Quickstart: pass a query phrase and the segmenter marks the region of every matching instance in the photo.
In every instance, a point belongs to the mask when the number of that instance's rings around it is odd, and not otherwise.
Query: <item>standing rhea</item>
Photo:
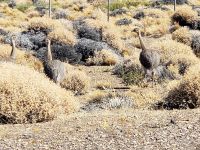
[[[141,34],[141,32],[139,28],[136,28],[132,31],[135,32],[138,34],[142,50],[140,54],[139,61],[140,59],[140,62],[144,68],[145,72],[145,75],[147,75],[147,71],[151,71],[150,72],[152,76],[152,80],[154,76],[154,69],[155,69],[159,66],[160,62],[160,56],[157,52],[156,50],[151,49],[147,49],[144,44]]]
[[[56,83],[59,84],[64,80],[66,72],[64,63],[59,60],[52,60],[51,46],[51,42],[48,38],[47,41],[48,46],[47,53],[47,60],[44,64],[44,71],[46,75]]]
[[[13,36],[11,37],[11,41],[12,49],[10,55],[10,59],[11,61],[15,61],[16,59],[16,49],[15,40],[15,36]]]

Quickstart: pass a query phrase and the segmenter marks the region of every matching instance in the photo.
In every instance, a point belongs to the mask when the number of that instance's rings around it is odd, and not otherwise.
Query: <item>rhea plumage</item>
[[[46,75],[56,83],[59,84],[64,80],[66,73],[66,71],[64,63],[59,60],[53,60],[51,50],[51,42],[48,38],[47,41],[47,46],[48,44],[47,51],[47,60],[44,64],[44,71]]]
[[[140,56],[139,58],[140,62],[144,68],[145,72],[145,75],[147,75],[147,73],[149,70],[152,76],[152,79],[154,74],[154,69],[155,69],[159,66],[160,62],[160,56],[156,50],[152,49],[147,49],[144,43],[142,38],[140,29],[138,28],[136,28],[132,31],[137,33],[139,38],[142,51],[141,50]]]
[[[12,48],[10,56],[10,59],[14,61],[16,60],[16,47],[15,40],[15,36],[12,36],[11,39],[11,44]]]

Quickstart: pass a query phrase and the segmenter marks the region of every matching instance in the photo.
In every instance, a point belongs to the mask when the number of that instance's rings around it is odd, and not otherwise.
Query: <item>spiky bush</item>
[[[66,76],[66,77],[62,83],[61,82],[62,87],[68,90],[71,90],[77,94],[82,94],[84,93],[89,89],[90,85],[90,79],[85,72],[76,70],[75,71],[71,70],[69,70]]]
[[[112,51],[111,50],[107,50],[103,49],[103,50],[96,52],[94,57],[88,58],[87,63],[89,65],[113,65],[117,64],[120,61],[119,58],[120,60],[119,56]]]
[[[74,111],[78,108],[78,104],[75,100],[71,93],[64,90],[59,87],[44,76],[44,75],[37,72],[24,66],[19,65],[11,63],[0,63],[0,71],[1,75],[0,82],[0,123],[26,123],[41,122],[51,120],[57,117],[61,113],[67,114]]]
[[[150,45],[150,48],[157,49],[160,54],[161,58],[161,62],[167,63],[170,59],[171,60],[173,65],[174,65],[173,72],[177,75],[179,75],[175,73],[184,74],[187,69],[193,65],[197,64],[199,61],[197,57],[194,54],[191,48],[191,47],[188,46],[184,44],[177,42],[173,40],[167,39],[164,40],[152,42]]]
[[[195,108],[200,106],[200,76],[199,78],[200,69],[199,64],[198,64],[189,69],[184,79],[180,84],[179,86],[170,91],[164,102],[163,107],[167,109],[182,109],[191,108]]]
[[[191,46],[192,41],[192,37],[190,32],[188,28],[184,27],[183,27],[179,28],[179,29],[172,33],[172,39],[177,41],[178,42],[184,43],[185,44],[189,46]]]
[[[56,28],[56,29],[49,33],[48,38],[52,40],[52,42],[56,42],[69,45],[74,45],[76,43],[76,39],[74,34],[70,31],[66,29],[58,28]]]
[[[129,84],[134,84],[138,85],[142,83],[142,81],[144,78],[144,74],[143,69],[142,69],[140,64],[136,62],[134,62],[130,60],[125,60],[125,61],[119,64],[117,64],[113,70],[113,73],[117,75],[123,79],[126,84],[131,85]]]
[[[172,20],[172,22],[177,22],[182,26],[191,26],[192,22],[196,17],[197,19],[198,13],[196,11],[192,10],[192,8],[188,6],[180,6],[182,7],[178,7],[180,8],[173,14],[171,18]]]

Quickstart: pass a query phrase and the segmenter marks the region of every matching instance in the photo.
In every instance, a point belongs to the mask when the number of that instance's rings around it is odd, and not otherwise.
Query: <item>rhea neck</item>
[[[16,50],[15,41],[12,37],[11,42],[12,46],[12,50],[10,56],[11,59],[16,59]]]
[[[138,34],[139,38],[142,51],[146,51],[146,48],[143,40],[141,35],[141,31],[139,29]]]
[[[52,57],[51,48],[51,42],[52,41],[48,40],[48,46],[47,57],[48,61],[52,61]]]

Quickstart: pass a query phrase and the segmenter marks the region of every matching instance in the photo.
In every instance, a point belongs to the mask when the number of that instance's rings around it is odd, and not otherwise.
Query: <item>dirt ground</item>
[[[162,150],[167,149],[179,150],[177,149],[188,150],[200,150],[200,127],[200,109],[195,109],[193,110],[165,111],[135,110],[122,110],[114,111],[92,112],[89,113],[81,112],[65,117],[61,117],[51,122],[35,124],[15,125],[0,125],[0,146],[2,150],[11,149],[57,149],[61,150],[66,149],[70,149],[83,150],[81,149],[93,150],[97,149],[102,150],[115,150],[124,149],[128,150],[137,149],[151,150],[156,149]]]

